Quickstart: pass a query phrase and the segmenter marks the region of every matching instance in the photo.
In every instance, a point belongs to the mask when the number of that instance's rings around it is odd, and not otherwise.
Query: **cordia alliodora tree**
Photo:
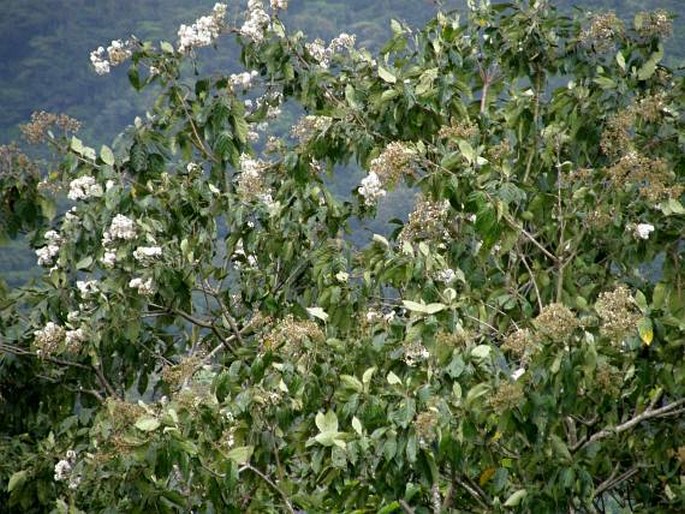
[[[90,54],[95,71],[103,75],[126,61],[134,88],[158,87],[150,112],[100,151],[46,129],[76,130],[74,121],[42,112],[23,128],[28,138],[46,140],[61,157],[44,184],[23,183],[23,199],[45,206],[49,191],[64,184],[74,207],[37,233],[37,258],[45,270],[41,280],[6,297],[2,305],[3,510],[10,512],[256,512],[666,512],[685,508],[684,338],[683,77],[665,66],[662,41],[673,29],[665,12],[641,13],[628,25],[609,12],[568,19],[543,0],[496,5],[472,2],[466,16],[442,11],[420,31],[393,21],[393,35],[377,56],[356,47],[354,37],[344,33],[327,43],[288,32],[278,16],[287,2],[250,1],[242,25],[230,26],[224,4],[179,31],[177,43],[115,42]],[[356,218],[370,220],[399,184],[413,189],[417,198],[408,219],[358,245],[352,244],[348,225]],[[196,75],[202,47],[233,36],[241,48],[242,73]],[[332,192],[329,178],[354,161],[368,173],[352,192]],[[285,128],[281,108],[294,104],[304,113],[292,127]]]

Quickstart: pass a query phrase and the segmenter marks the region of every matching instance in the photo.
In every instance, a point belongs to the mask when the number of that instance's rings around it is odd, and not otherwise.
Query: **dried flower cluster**
[[[436,346],[445,346],[462,349],[473,340],[473,335],[469,332],[460,327],[459,327],[453,332],[444,332],[442,331],[436,334]]]
[[[273,199],[271,189],[267,184],[264,173],[269,164],[261,160],[251,158],[245,154],[241,154],[239,162],[240,173],[237,178],[236,190],[241,199],[246,202],[261,201],[269,207],[274,207],[275,203]]]
[[[527,329],[517,329],[509,333],[505,338],[501,348],[506,351],[511,353],[513,357],[520,360],[524,360],[538,349],[538,346],[530,330],[526,328]]]
[[[637,325],[641,317],[631,293],[625,285],[621,284],[612,291],[600,293],[595,304],[595,309],[601,320],[600,329],[603,334],[612,340],[613,343],[620,344],[627,335],[635,333]]]
[[[448,218],[450,207],[449,202],[445,200],[437,202],[419,195],[413,211],[409,214],[407,223],[402,229],[398,237],[398,242],[417,242],[422,240],[439,241],[449,239],[449,233],[446,227],[448,222]]]
[[[603,170],[613,187],[618,190],[623,190],[629,187],[636,187],[641,197],[654,203],[664,199],[677,198],[684,192],[685,186],[674,182],[676,178],[675,174],[669,167],[668,163],[661,159],[652,159],[640,155],[636,152],[630,151],[612,165]]]
[[[404,352],[403,360],[408,366],[413,367],[426,360],[431,356],[423,344],[419,341],[414,341],[412,342],[405,342],[403,346]]]
[[[631,147],[633,126],[635,120],[635,116],[632,109],[627,109],[618,112],[607,119],[600,141],[600,146],[604,154],[611,157],[616,157],[627,150],[625,149]]]
[[[501,414],[509,410],[515,409],[524,397],[522,388],[517,383],[502,383],[491,395],[488,400],[488,404],[496,413]]]
[[[163,381],[173,387],[180,387],[194,375],[201,365],[203,358],[199,354],[184,358],[176,365],[165,366],[162,371],[161,376]]]
[[[534,322],[537,332],[555,342],[565,342],[581,324],[575,314],[567,307],[560,303],[553,303],[544,307],[538,316],[535,318]]]
[[[148,266],[162,256],[162,248],[158,246],[141,246],[136,248],[133,253],[134,259],[144,266]]]
[[[419,446],[425,448],[434,442],[437,437],[438,412],[434,409],[428,409],[418,414],[414,422],[414,429],[415,429]]]
[[[25,139],[30,143],[35,144],[43,142],[48,134],[52,127],[57,127],[62,130],[65,134],[78,132],[81,127],[81,123],[77,120],[65,114],[58,114],[41,111],[32,113],[30,122],[19,126]]]
[[[274,350],[283,346],[290,351],[298,351],[305,341],[319,342],[324,340],[325,336],[322,330],[314,321],[308,320],[297,320],[291,314],[278,322],[266,336],[263,341],[264,347],[269,350]]]
[[[407,143],[399,142],[390,142],[384,149],[380,155],[372,160],[370,164],[370,172],[375,173],[383,184],[390,187],[394,186],[405,176],[413,173],[411,166],[413,160],[415,156],[415,152]]]
[[[638,27],[638,33],[644,37],[650,37],[667,38],[673,33],[673,17],[667,10],[659,9],[652,12],[642,12],[637,15],[641,19],[641,23]]]
[[[614,12],[597,13],[591,18],[589,27],[582,33],[582,40],[587,46],[592,48],[597,53],[603,53],[608,52],[614,49],[616,39],[620,37],[625,31],[624,25]]]
[[[594,379],[599,389],[609,396],[616,396],[620,390],[621,378],[619,370],[609,364],[603,363],[596,368]]]
[[[470,139],[478,136],[479,132],[478,126],[469,120],[465,120],[455,121],[453,119],[449,126],[442,126],[438,133],[438,137],[442,139]]]
[[[296,124],[291,128],[291,134],[299,143],[304,144],[317,137],[331,126],[332,118],[328,116],[307,115],[300,118]]]

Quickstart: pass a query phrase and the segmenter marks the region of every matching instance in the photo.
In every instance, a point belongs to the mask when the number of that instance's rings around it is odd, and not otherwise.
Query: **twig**
[[[249,470],[251,471],[261,478],[271,487],[277,492],[278,492],[283,499],[286,505],[287,509],[291,514],[295,514],[295,511],[288,497],[284,491],[280,488],[266,475],[259,470],[248,463],[239,469],[238,472],[239,473],[245,470]]]
[[[455,482],[466,490],[483,508],[487,509],[489,506],[485,498],[481,496],[477,489],[475,489],[470,485],[463,480],[459,476],[455,476],[454,479]]]
[[[415,514],[415,511],[408,505],[404,499],[400,499],[399,502],[400,506],[401,506],[403,511],[407,514]]]
[[[590,437],[579,441],[577,444],[569,449],[574,452],[583,448],[592,443],[610,436],[629,430],[643,421],[649,419],[667,416],[673,411],[685,403],[685,397],[658,409],[654,409],[650,406],[644,412],[613,428],[605,428],[594,434]]]
[[[624,472],[620,476],[616,477],[619,467],[618,463],[609,478],[601,483],[595,490],[592,497],[595,498],[626,481],[639,472],[640,466],[635,466]]]
[[[537,282],[531,268],[528,264],[524,253],[519,250],[519,254],[523,263],[531,278],[531,282],[535,291],[538,305],[540,311],[542,311],[543,307],[541,295]]]

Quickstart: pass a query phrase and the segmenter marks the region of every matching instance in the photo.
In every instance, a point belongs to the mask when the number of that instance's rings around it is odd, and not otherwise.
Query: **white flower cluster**
[[[67,349],[71,351],[75,351],[85,342],[87,338],[86,333],[83,328],[79,328],[72,330],[67,330],[65,333],[65,340],[67,345]]]
[[[90,61],[98,75],[103,75],[110,72],[112,66],[117,66],[126,60],[131,56],[132,52],[133,41],[129,40],[124,42],[120,40],[113,40],[107,49],[101,46],[90,53]]]
[[[129,283],[129,287],[133,289],[137,289],[138,293],[143,296],[150,296],[155,293],[155,289],[154,284],[152,278],[148,278],[146,281],[141,278],[133,278]]]
[[[223,3],[216,3],[214,7],[211,15],[204,16],[196,20],[195,23],[189,26],[182,24],[178,31],[179,42],[177,50],[181,53],[187,53],[195,48],[208,46],[212,44],[220,34],[224,24],[227,6]]]
[[[241,88],[242,90],[246,90],[251,88],[253,80],[260,75],[255,69],[250,72],[245,71],[241,73],[235,74],[231,74],[229,78],[229,82],[231,86],[234,90],[237,88]]]
[[[423,344],[417,341],[411,343],[405,344],[404,349],[404,359],[403,359],[408,366],[413,367],[419,363],[428,359],[430,355],[428,351]]]
[[[640,223],[635,226],[633,232],[635,237],[641,239],[645,240],[649,239],[651,233],[655,230],[654,226],[648,223]]]
[[[393,309],[387,313],[380,312],[372,308],[367,311],[366,316],[366,320],[369,324],[380,322],[389,323],[395,319],[396,313]]]
[[[131,219],[118,213],[113,219],[109,229],[103,234],[103,244],[108,244],[118,239],[121,240],[130,240],[136,237],[136,233],[135,222]]]
[[[79,291],[80,295],[83,299],[87,299],[95,295],[99,292],[99,285],[97,280],[92,280],[88,281],[77,281],[76,284],[77,288]]]
[[[270,25],[270,17],[265,11],[261,0],[248,0],[248,8],[246,20],[239,30],[240,34],[247,37],[256,43],[261,43],[264,38],[265,29]]]
[[[334,53],[338,51],[346,49],[348,50],[354,47],[356,42],[356,36],[345,33],[341,33],[336,37],[332,39],[330,43],[328,48],[329,52]]]
[[[70,189],[68,194],[68,198],[75,201],[88,199],[94,197],[100,197],[103,193],[103,188],[96,181],[94,177],[90,176],[85,176],[72,180],[70,183]]]
[[[317,39],[312,42],[305,44],[305,48],[315,61],[323,68],[328,68],[330,61],[330,53],[328,49],[324,46],[324,42],[320,39]]]
[[[361,182],[361,184],[358,188],[358,192],[364,199],[365,205],[371,207],[375,205],[379,199],[385,196],[387,192],[382,187],[381,181],[375,172],[371,171]]]
[[[286,10],[288,6],[288,0],[270,0],[270,5],[273,11],[274,10]]]
[[[60,343],[62,342],[65,335],[65,332],[63,327],[51,321],[50,320],[42,329],[34,331],[35,345],[38,349],[37,353],[39,356],[45,354],[49,355],[55,351]]]
[[[258,261],[254,255],[249,255],[245,253],[243,241],[241,238],[236,244],[233,254],[232,260],[234,265],[236,269],[240,270],[243,266],[243,261],[247,261],[248,268],[253,269],[257,268]]]
[[[44,236],[47,244],[35,251],[38,258],[36,263],[40,266],[53,266],[55,257],[58,255],[62,241],[61,237],[55,230],[49,230]]]
[[[54,466],[54,480],[57,482],[64,481],[68,481],[68,487],[73,490],[77,488],[81,481],[81,476],[73,474],[73,467],[76,461],[76,454],[73,450],[69,450],[66,455],[66,459],[62,459]]]
[[[157,246],[149,246],[151,247],[139,246],[133,253],[133,257],[139,262],[143,265],[146,266],[162,255],[162,251],[161,247]]]
[[[103,233],[102,244],[105,250],[103,257],[101,259],[102,264],[106,267],[113,267],[117,259],[115,248],[112,247],[116,240],[133,240],[136,236],[136,229],[135,222],[131,219],[118,213],[113,219],[109,229]]]
[[[437,280],[446,284],[449,284],[456,280],[457,276],[454,270],[450,268],[436,272],[436,280]]]
[[[356,36],[345,33],[342,33],[331,40],[328,46],[324,46],[324,41],[317,39],[312,42],[305,44],[305,48],[318,64],[320,66],[325,69],[329,67],[331,57],[336,53],[342,50],[349,50],[353,48],[356,42]]]
[[[335,278],[339,283],[347,283],[349,279],[349,273],[348,273],[344,271],[338,271],[340,272],[336,273]]]

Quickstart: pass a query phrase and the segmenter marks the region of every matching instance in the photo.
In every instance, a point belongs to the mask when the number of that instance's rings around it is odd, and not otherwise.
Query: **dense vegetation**
[[[640,11],[628,22],[610,13],[568,15],[543,0],[494,5],[474,0],[464,12],[441,10],[420,29],[393,20],[389,40],[370,52],[347,33],[311,39],[284,24],[286,1],[251,1],[245,14],[220,3],[170,42],[120,40],[91,53],[91,65],[103,76],[125,67],[132,88],[147,94],[147,112],[106,145],[88,143],[75,118],[49,113],[36,114],[21,130],[26,140],[44,144],[52,156],[48,177],[17,146],[4,147],[0,159],[0,236],[12,238],[31,233],[42,274],[31,286],[0,291],[0,509],[4,512],[553,512],[675,512],[685,510],[685,300],[684,287],[685,77],[669,65],[663,43],[672,33],[673,19],[666,11]],[[377,219],[393,188],[416,192],[411,213],[360,243],[350,227]],[[352,163],[364,170],[352,188],[331,190],[331,181]],[[215,65],[237,58],[243,68],[226,71]],[[68,211],[54,207],[66,191]]]

